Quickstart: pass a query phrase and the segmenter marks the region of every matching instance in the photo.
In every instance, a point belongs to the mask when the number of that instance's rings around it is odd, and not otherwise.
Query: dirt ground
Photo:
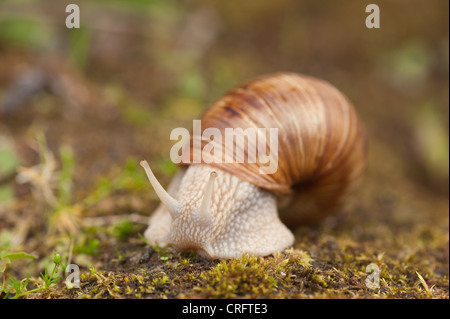
[[[241,1],[237,7],[235,1],[109,1],[80,1],[81,29],[68,29],[64,26],[66,2],[46,0],[25,2],[1,1],[0,6],[0,267],[0,298],[384,298],[449,298],[449,282],[448,77],[449,73],[448,2],[414,0],[380,4],[381,28],[367,29],[365,5],[358,1]],[[147,158],[163,185],[167,185],[178,168],[169,160],[171,130],[176,127],[188,127],[217,98],[238,84],[259,75],[278,71],[290,71],[313,75],[333,83],[352,101],[366,126],[369,144],[368,167],[362,184],[345,207],[318,225],[306,225],[294,230],[295,246],[268,257],[245,256],[227,261],[207,260],[190,251],[181,253],[148,245],[142,236],[149,216],[159,203],[138,162]],[[77,264],[80,271],[80,288],[69,288],[64,283],[64,265]],[[54,253],[63,257],[54,274],[63,277],[48,287],[40,274],[54,269]],[[367,267],[373,263],[379,270],[379,286],[371,289],[373,275]]]

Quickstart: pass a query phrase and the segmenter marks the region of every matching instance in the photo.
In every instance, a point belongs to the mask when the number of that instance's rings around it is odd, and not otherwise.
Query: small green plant
[[[124,254],[119,251],[117,247],[115,249],[116,254],[118,258],[116,260],[119,262],[123,261],[125,258]]]
[[[164,247],[160,247],[159,245],[154,245],[148,242],[146,238],[141,234],[138,234],[138,237],[147,245],[151,247],[157,252],[159,252],[160,256],[160,260],[165,261],[169,260],[171,257],[171,251],[168,249]]]
[[[17,299],[31,293],[34,293],[42,290],[47,289],[53,288],[52,285],[60,280],[62,276],[56,277],[54,276],[58,273],[58,268],[61,263],[61,257],[59,254],[55,254],[53,258],[54,267],[50,275],[48,273],[46,267],[43,275],[41,272],[41,276],[44,281],[44,286],[36,288],[31,290],[27,290],[28,282],[29,284],[30,274],[26,278],[22,280],[18,280],[16,277],[12,276],[6,282],[4,271],[6,270],[6,266],[11,262],[11,260],[27,258],[35,259],[36,257],[32,255],[22,252],[13,253],[6,251],[2,251],[0,254],[0,263],[1,265],[0,272],[3,272],[3,283],[0,289],[0,294],[4,294],[3,298],[5,299],[9,297],[9,295],[14,294],[10,299]]]
[[[14,143],[12,140],[2,136],[0,139],[0,181],[4,182],[0,182],[0,206],[4,203],[14,200],[14,194],[12,186],[4,183],[13,177],[19,164],[19,159],[15,151],[14,147]]]
[[[148,186],[148,182],[144,173],[142,175],[142,170],[139,165],[139,161],[134,158],[129,158],[120,173],[116,176],[112,178],[103,177],[99,179],[98,183],[89,196],[86,197],[81,203],[87,206],[91,206],[108,196],[120,190],[130,190],[143,189]]]
[[[13,260],[24,259],[35,259],[36,256],[28,254],[24,252],[12,252],[4,250],[0,252],[0,273],[2,273],[2,284],[0,288],[0,295],[5,294],[4,298],[7,298],[10,294],[14,292],[16,294],[13,298],[20,295],[26,288],[28,284],[29,280],[29,276],[24,280],[19,280],[12,276],[6,282],[5,274],[7,266],[12,263]]]
[[[86,236],[82,238],[82,242],[78,245],[74,245],[73,251],[78,254],[84,254],[94,256],[94,255],[98,255],[100,252],[100,242],[98,238]]]
[[[124,240],[132,233],[134,229],[133,225],[130,220],[126,219],[124,220],[116,223],[112,231],[113,235],[117,238],[121,240]]]
[[[48,275],[48,272],[46,267],[43,275],[41,272],[41,277],[44,281],[45,285],[44,288],[47,289],[51,288],[51,285],[57,282],[61,279],[61,276],[57,277],[54,277],[56,271],[56,273],[58,272],[58,268],[61,263],[61,257],[59,254],[55,254],[53,260],[54,265],[51,273],[52,274]]]
[[[31,259],[35,259],[37,257],[36,256],[23,252],[19,252],[1,251],[0,254],[0,272],[4,272],[6,269],[7,265],[11,263],[12,260],[23,259],[27,258]]]
[[[160,287],[169,283],[169,279],[168,276],[167,276],[163,275],[165,276],[154,278],[152,281],[152,286],[155,286]]]
[[[9,280],[7,284],[8,289],[10,290],[6,292],[5,298],[10,294],[8,293],[13,292],[16,294],[10,299],[16,299],[27,294],[31,292],[27,292],[26,289],[28,285],[30,275],[28,275],[26,279],[21,281],[12,276]]]
[[[140,233],[138,233],[138,237],[143,241],[145,245],[153,247],[153,245]]]
[[[93,266],[92,265],[89,269],[91,273],[91,274],[96,275],[98,272],[98,270]]]

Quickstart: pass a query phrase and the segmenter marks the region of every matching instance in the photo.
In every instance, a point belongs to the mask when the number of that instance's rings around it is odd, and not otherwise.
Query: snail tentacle
[[[172,218],[175,219],[179,214],[181,210],[182,205],[174,198],[168,193],[165,190],[158,181],[154,175],[147,162],[144,160],[139,163],[144,169],[149,180],[160,200],[165,205],[169,212]]]

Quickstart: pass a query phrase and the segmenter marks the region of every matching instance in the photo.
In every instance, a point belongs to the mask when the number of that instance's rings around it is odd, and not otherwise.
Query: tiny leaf
[[[33,255],[25,253],[26,252],[18,252],[14,253],[6,251],[4,251],[0,253],[0,259],[7,258],[11,259],[11,260],[27,258],[34,259],[38,258],[37,257]]]

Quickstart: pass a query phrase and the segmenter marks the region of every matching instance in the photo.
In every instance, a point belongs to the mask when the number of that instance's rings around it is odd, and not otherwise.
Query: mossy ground
[[[244,1],[238,11],[231,1],[218,1],[210,8],[200,1],[138,1],[131,7],[118,0],[110,4],[100,1],[83,2],[82,11],[89,12],[84,29],[71,33],[58,23],[46,24],[49,19],[65,19],[63,6],[58,9],[52,1],[29,1],[17,11],[36,12],[33,21],[0,21],[0,159],[0,251],[25,251],[37,259],[0,260],[0,268],[6,264],[0,287],[14,277],[23,282],[31,275],[24,292],[44,286],[39,274],[52,267],[53,253],[60,253],[64,264],[74,263],[80,267],[80,288],[68,289],[62,281],[66,276],[59,266],[60,281],[50,288],[23,295],[22,298],[449,298],[448,103],[448,2],[402,1],[382,4],[382,29],[369,31],[364,25],[366,15],[363,4],[350,1],[335,3],[311,1]],[[364,181],[348,205],[318,225],[306,225],[294,230],[296,244],[287,250],[268,257],[243,256],[237,259],[221,261],[203,259],[190,252],[181,253],[147,245],[142,238],[148,216],[159,203],[138,163],[147,158],[163,185],[167,185],[176,168],[168,159],[170,131],[176,127],[191,127],[192,123],[212,101],[237,84],[258,75],[281,70],[300,72],[327,79],[345,93],[355,105],[366,126],[369,143],[369,161]],[[380,269],[379,288],[371,289],[365,284],[370,275],[365,269],[373,263]],[[103,16],[115,32],[96,29],[91,17]],[[0,12],[10,10],[11,0],[0,3]],[[30,24],[34,32],[30,40]]]
[[[68,289],[61,283],[54,289],[29,295],[29,298],[276,298],[449,298],[448,265],[448,217],[442,214],[436,202],[427,211],[423,201],[398,197],[393,189],[386,189],[377,194],[362,192],[360,199],[372,203],[370,207],[360,204],[327,220],[317,227],[302,227],[296,230],[296,242],[292,248],[268,257],[245,256],[230,260],[208,260],[198,256],[193,252],[182,253],[147,245],[139,236],[145,226],[139,227],[118,237],[116,232],[103,229],[92,231],[92,238],[104,238],[97,246],[98,252],[91,259],[94,268],[82,267],[81,284],[80,289]],[[370,264],[376,264],[380,270],[380,288],[370,289],[365,282],[369,275],[365,268]],[[408,215],[392,217],[396,210],[407,210]],[[439,211],[435,215],[429,213],[435,209]],[[378,212],[373,216],[367,216],[373,212]]]

